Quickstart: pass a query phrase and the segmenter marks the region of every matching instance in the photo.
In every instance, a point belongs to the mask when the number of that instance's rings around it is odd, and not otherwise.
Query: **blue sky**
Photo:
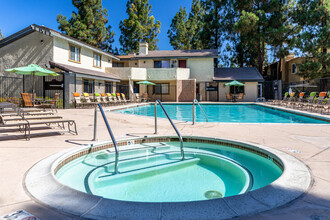
[[[73,10],[76,10],[72,5],[71,0],[11,0],[9,1],[1,1],[0,12],[0,27],[2,34],[6,37],[32,24],[44,25],[45,26],[53,29],[58,30],[58,24],[56,20],[57,15],[61,13],[65,16],[70,17]],[[167,32],[170,26],[172,18],[174,17],[175,13],[179,11],[180,6],[186,7],[190,11],[192,0],[148,0],[152,6],[152,11],[155,18],[161,22],[161,32],[159,35],[159,41],[158,45],[159,49],[164,50],[172,49],[167,36]],[[114,46],[120,47],[119,40],[120,33],[119,24],[121,20],[127,18],[126,9],[126,0],[103,0],[103,7],[108,8],[109,22],[115,32],[115,41]]]

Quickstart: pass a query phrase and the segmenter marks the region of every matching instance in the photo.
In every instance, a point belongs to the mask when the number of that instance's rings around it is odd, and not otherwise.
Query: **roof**
[[[35,24],[32,24],[26,28],[11,35],[1,40],[0,41],[0,48],[13,42],[31,33],[36,31],[49,36],[54,36],[67,40],[80,46],[85,47],[92,50],[102,54],[110,57],[114,59],[119,60],[119,58],[110,53],[106,52],[99,48],[90,45],[84,42],[69,36],[57,31],[44,26],[40,26]]]
[[[204,57],[214,58],[218,57],[218,53],[217,49],[205,49],[201,50],[161,50],[149,51],[147,55],[139,54],[130,54],[126,56],[120,56],[121,59],[129,59],[129,58],[133,60],[143,59],[164,58],[206,58]]]
[[[90,76],[95,77],[97,77],[109,79],[112,81],[119,81],[120,79],[119,77],[113,74],[107,73],[106,73],[99,71],[82,68],[69,65],[66,64],[56,63],[52,61],[50,61],[50,66],[53,68],[57,68],[62,70],[66,72],[80,73],[81,74]]]
[[[213,80],[215,81],[228,82],[234,80],[246,82],[263,82],[264,80],[262,76],[257,69],[258,68],[252,67],[244,67],[242,68],[215,68]]]

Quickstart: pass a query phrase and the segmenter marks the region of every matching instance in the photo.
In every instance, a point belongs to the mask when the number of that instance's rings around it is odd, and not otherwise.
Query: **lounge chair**
[[[103,103],[107,104],[105,105],[110,105],[111,104],[110,100],[109,102],[105,93],[101,93],[100,95],[101,95],[100,99],[104,102]]]
[[[315,103],[310,104],[309,107],[311,111],[315,111],[316,113],[319,109],[321,110],[325,104],[324,102],[323,104],[325,97],[326,99],[327,92],[321,92],[320,94],[319,92],[319,97],[317,99],[313,99],[315,100]]]
[[[295,99],[295,92],[293,92],[291,93],[289,98],[285,100],[283,98],[282,102],[280,102],[281,107],[282,105],[288,107],[289,107],[289,106]]]
[[[141,102],[140,95],[139,93],[135,93],[135,102]]]
[[[110,93],[106,93],[108,100],[110,104],[117,104],[117,100],[113,98],[112,94]]]
[[[97,104],[106,104],[103,100],[102,98],[101,100],[101,96],[100,93],[94,93],[94,98],[95,96],[94,100],[95,100]]]
[[[112,96],[114,100],[115,100],[117,104],[123,104],[122,99],[121,101],[120,97],[117,96],[116,93],[112,93]]]
[[[307,100],[307,102],[301,103],[299,106],[299,108],[302,108],[304,110],[308,110],[308,109],[311,105],[312,104],[313,104],[316,94],[316,92],[311,92],[309,96],[306,100]]]
[[[93,103],[82,102],[81,97],[79,93],[73,93],[74,101],[75,108],[83,106],[91,106],[92,104]]]
[[[96,102],[92,102],[88,93],[83,93],[83,96],[86,102],[87,103],[88,103],[93,106],[99,104]]]
[[[299,108],[300,108],[301,104],[303,103],[304,99],[305,92],[300,92],[298,98],[295,102],[292,102],[290,103],[294,109],[296,107]]]
[[[287,101],[289,96],[289,92],[286,92],[282,100],[270,100],[270,103],[268,104],[279,105],[282,103],[280,102]]]
[[[127,100],[125,94],[121,93],[121,97],[124,102],[127,103],[131,101]]]

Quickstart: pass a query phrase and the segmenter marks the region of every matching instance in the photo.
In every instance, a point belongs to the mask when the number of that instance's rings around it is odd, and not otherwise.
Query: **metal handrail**
[[[101,105],[102,104],[98,104],[100,111],[103,117],[105,123],[107,127],[107,129],[109,133],[111,138],[114,145],[115,151],[115,169],[114,173],[117,174],[118,172],[118,154],[119,154],[118,150],[117,143],[111,129],[105,114]]]
[[[170,122],[172,126],[177,134],[179,138],[180,142],[181,159],[184,160],[184,156],[183,143],[183,139],[181,135],[178,130],[169,116],[167,112],[163,106],[161,101],[158,98],[155,102],[155,134],[157,134],[157,102],[158,102],[163,111]]]
[[[195,112],[195,103],[197,103],[200,108],[206,119],[206,122],[208,122],[208,118],[205,112],[196,98],[195,100],[194,98],[193,103],[193,123],[192,123],[194,126],[195,122],[196,115]]]

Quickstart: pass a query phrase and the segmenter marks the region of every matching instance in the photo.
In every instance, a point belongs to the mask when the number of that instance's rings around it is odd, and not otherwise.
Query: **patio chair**
[[[21,96],[24,103],[24,107],[44,107],[41,105],[35,104],[35,103],[31,101],[31,97],[29,93],[21,93]]]
[[[228,93],[226,93],[226,100],[228,101],[232,101],[232,96]]]
[[[113,105],[117,104],[117,100],[115,99],[114,98],[111,93],[106,93],[108,100],[110,104],[115,104]]]
[[[244,96],[244,93],[239,93],[239,94],[236,100],[243,100]]]
[[[119,94],[119,97],[116,93],[112,93],[112,96],[115,101],[116,99],[116,103],[119,104],[123,104],[122,100],[121,99]]]
[[[293,92],[291,93],[289,98],[285,100],[283,99],[280,103],[281,107],[282,105],[288,107],[295,99],[295,92]]]
[[[311,92],[309,96],[306,100],[307,102],[300,103],[299,108],[303,108],[301,109],[306,110],[311,106],[309,105],[313,104],[316,94],[316,92]]]
[[[143,93],[141,99],[144,101],[148,102],[150,99],[148,96],[148,93]]]
[[[73,93],[74,102],[75,108],[80,107],[87,106],[91,106],[92,104],[93,103],[82,102],[82,101],[81,97],[79,93]]]
[[[57,102],[59,95],[59,93],[55,93],[54,98],[51,100],[45,100],[41,105],[41,106],[46,107],[48,107],[52,109],[53,112],[55,110],[56,114],[57,112],[57,107],[56,109]]]

